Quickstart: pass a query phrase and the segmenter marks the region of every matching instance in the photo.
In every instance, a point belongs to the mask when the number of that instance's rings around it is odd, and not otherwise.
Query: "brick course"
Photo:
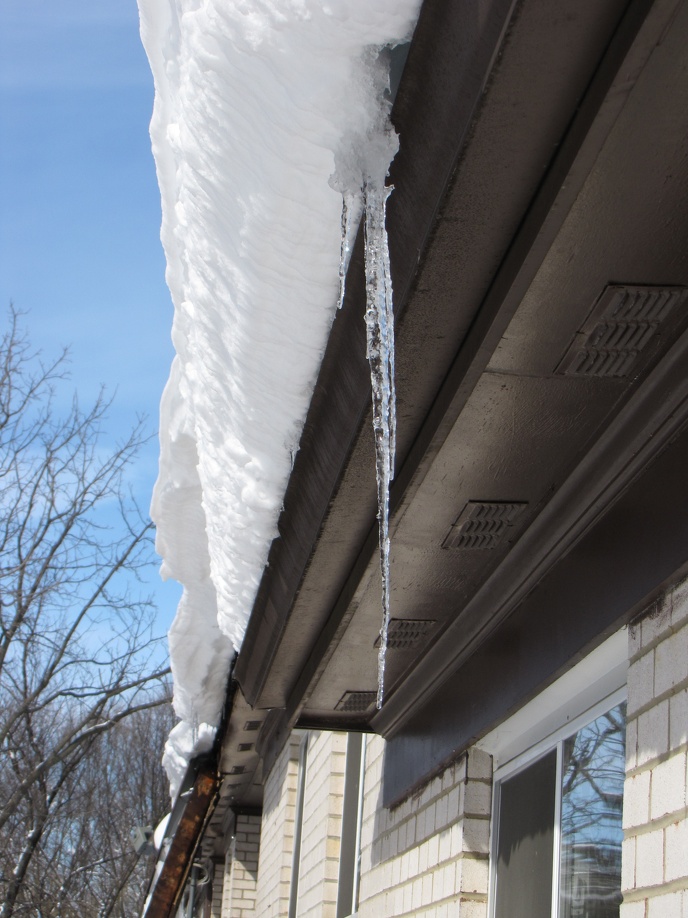
[[[361,873],[359,907],[359,918],[391,918],[395,916],[413,918],[442,918],[451,914],[455,918],[486,918],[489,870],[488,859],[490,825],[492,762],[486,753],[474,749],[427,784],[423,789],[391,811],[381,807],[381,785],[384,742],[378,737],[369,737],[366,746],[366,772],[361,846]]]
[[[238,814],[235,818],[234,832],[231,838],[226,855],[222,877],[221,918],[253,918],[256,914],[258,862],[261,825],[261,817],[256,815]],[[217,900],[215,888],[218,879],[214,879],[213,903]]]
[[[299,877],[297,908],[297,918],[334,918],[336,913],[337,891],[346,753],[346,734],[314,731],[309,734]]]
[[[687,817],[688,721],[688,588],[679,586],[651,608],[645,618],[629,630],[628,712],[624,822],[621,918],[688,918],[688,823]],[[475,747],[391,811],[382,806],[382,770],[384,740],[372,735],[367,737],[358,916],[366,918],[487,918],[492,780],[492,759]],[[312,732],[309,744],[296,918],[335,918],[338,869],[347,739],[344,734]],[[262,837],[271,841],[261,852],[256,918],[287,918],[292,871],[294,818],[298,772],[298,735],[280,756],[266,782]]]
[[[297,789],[300,734],[294,734],[281,752],[265,782],[260,851],[258,869],[258,888],[256,906],[256,914],[262,918],[280,918],[288,913],[294,842],[294,825]]]
[[[624,797],[623,901],[620,918],[686,918],[688,914],[688,859],[687,782],[686,778],[688,742],[688,583],[683,583],[671,590],[648,610],[644,618],[629,629],[627,768]]]

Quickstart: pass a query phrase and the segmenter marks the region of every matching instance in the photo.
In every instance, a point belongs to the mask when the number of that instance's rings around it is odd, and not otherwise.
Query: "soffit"
[[[380,623],[372,449],[364,352],[359,248],[351,268],[347,306],[335,325],[311,415],[302,444],[302,475],[294,475],[281,524],[282,540],[273,550],[236,672],[252,706],[275,708],[263,733],[264,748],[277,747],[293,724],[367,727],[392,733],[432,686],[433,655],[486,639],[490,588],[526,534],[556,529],[546,510],[591,455],[625,405],[640,404],[651,368],[682,330],[686,309],[678,310],[628,377],[576,377],[557,372],[570,344],[608,284],[688,285],[684,240],[688,234],[686,3],[568,3],[522,2],[510,13],[505,4],[484,4],[483,30],[475,23],[460,66],[441,40],[452,35],[446,4],[425,4],[395,110],[403,136],[389,216],[395,289],[404,309],[396,332],[400,470],[393,491],[392,614],[397,618],[428,622],[424,645],[389,651],[387,677],[389,715],[341,704],[347,692],[375,692],[376,638]],[[470,502],[521,506],[498,545],[488,550],[448,549],[447,538]],[[445,79],[473,89],[473,106],[465,106],[449,151],[443,106],[452,107],[431,61],[440,59]],[[436,163],[457,167],[434,220],[443,181]],[[309,525],[289,529],[304,498],[311,515]],[[326,463],[311,458],[329,435],[333,447]],[[436,152],[434,194],[428,194],[429,150]],[[496,622],[514,607],[503,600],[491,613]],[[475,596],[488,595],[476,612]],[[414,254],[425,252],[417,270]]]
[[[607,284],[622,280],[630,284],[688,285],[688,265],[683,241],[688,233],[687,110],[685,71],[685,38],[688,21],[684,8],[637,81],[541,263],[477,382],[458,410],[439,447],[427,462],[422,479],[395,514],[392,559],[392,607],[394,616],[432,619],[438,623],[426,648],[441,645],[444,628],[461,621],[463,609],[537,518],[626,402],[641,388],[651,360],[669,348],[688,320],[685,300],[679,302],[664,326],[655,330],[650,353],[641,354],[630,375],[614,378],[557,375],[561,360]],[[354,597],[355,611],[318,683],[306,701],[300,717],[316,724],[341,688],[352,681],[351,660],[367,662],[366,672],[358,663],[359,687],[376,686],[376,659],[370,651],[379,622],[379,580],[373,560]],[[489,550],[448,550],[443,544],[452,525],[470,501],[525,504],[501,545]],[[404,692],[404,679],[412,680],[421,655],[418,649],[388,654],[387,693]],[[466,633],[477,626],[465,621]],[[376,719],[383,730],[384,714]]]
[[[482,28],[475,44],[476,23],[456,6],[449,17],[445,5],[425,3],[395,106],[395,119],[403,141],[391,177],[396,189],[389,202],[388,224],[397,310],[405,301],[405,288],[415,285],[397,332],[398,454],[401,466],[466,334],[472,325],[497,270],[540,183],[624,4],[571,3],[571,15],[551,17],[551,8],[543,3],[521,4],[511,20],[511,3],[482,4]],[[307,632],[322,630],[375,519],[374,459],[369,413],[369,383],[366,359],[360,240],[347,281],[348,299],[334,326],[328,351],[336,354],[332,377],[315,388],[314,407],[339,384],[346,385],[339,403],[329,404],[305,430],[297,464],[325,439],[328,424],[334,425],[335,475],[321,518],[317,516],[317,494],[302,502],[315,509],[310,523],[319,547],[299,570],[296,602],[282,581],[290,567],[271,557],[236,672],[250,702],[267,707],[284,705],[293,687],[294,673],[305,667],[310,647]],[[288,492],[280,528],[282,537],[274,552],[292,556],[302,549],[303,531],[290,532],[293,493]],[[416,275],[417,253],[433,226],[432,237],[420,270]],[[438,201],[453,168],[452,188],[437,216]],[[312,487],[319,467],[304,475],[303,491]],[[271,665],[267,647],[282,658]],[[426,73],[438,58],[445,67]],[[352,416],[346,419],[346,408],[353,405]],[[489,69],[501,47],[498,64]],[[482,95],[489,74],[489,91]]]

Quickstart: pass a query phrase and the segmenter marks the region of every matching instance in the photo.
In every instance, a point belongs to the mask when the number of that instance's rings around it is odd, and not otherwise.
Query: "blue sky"
[[[0,318],[10,301],[29,315],[26,320],[33,343],[50,356],[63,345],[70,346],[72,383],[84,403],[92,401],[102,384],[116,398],[109,427],[114,439],[140,414],[148,415],[150,430],[156,430],[159,400],[173,354],[170,339],[172,305],[164,280],[164,259],[159,239],[160,203],[148,133],[153,97],[152,77],[139,38],[136,0],[0,0]],[[140,501],[147,507],[157,471],[158,440],[153,441],[134,471],[134,484]],[[178,597],[177,587],[156,587],[163,625],[167,628]]]

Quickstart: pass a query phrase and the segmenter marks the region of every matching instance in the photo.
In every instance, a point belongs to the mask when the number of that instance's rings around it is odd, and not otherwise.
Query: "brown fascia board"
[[[422,7],[393,110],[393,121],[402,141],[389,178],[395,189],[388,206],[391,267],[395,293],[395,316],[402,314],[421,258],[487,80],[513,6],[513,0],[485,0],[469,4],[427,0]],[[363,242],[360,231],[348,271],[345,305],[335,318],[285,497],[278,538],[273,542],[234,673],[250,705],[259,704],[288,618],[352,448],[359,437],[370,399],[370,378],[365,353]],[[428,105],[428,87],[433,87],[433,102]],[[371,525],[377,510],[370,504]],[[456,62],[461,62],[464,68],[457,74]]]
[[[219,786],[216,752],[191,760],[179,795],[170,816],[171,838],[168,834],[169,844],[164,858],[160,855],[151,886],[141,918],[168,918],[173,914],[182,892],[198,842],[216,799]]]

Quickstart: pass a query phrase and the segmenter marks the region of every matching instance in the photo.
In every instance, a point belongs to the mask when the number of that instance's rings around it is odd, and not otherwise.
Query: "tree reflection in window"
[[[623,788],[625,759],[625,704],[621,704],[586,726],[563,743],[561,822],[560,918],[618,918],[621,899],[620,892]]]

